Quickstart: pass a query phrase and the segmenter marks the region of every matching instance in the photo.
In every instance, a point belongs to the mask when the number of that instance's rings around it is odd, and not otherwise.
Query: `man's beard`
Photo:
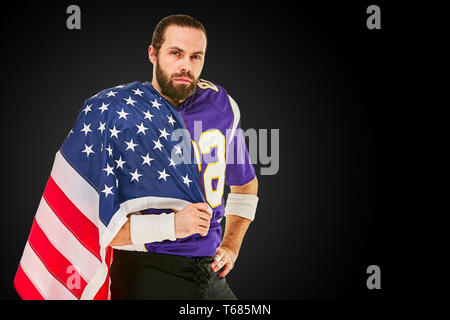
[[[158,83],[161,88],[162,94],[173,99],[177,101],[183,101],[194,93],[199,79],[195,79],[191,74],[186,72],[173,74],[170,78],[159,66],[158,59],[155,68],[156,79]],[[173,79],[176,78],[188,78],[192,81],[186,84],[174,84]]]

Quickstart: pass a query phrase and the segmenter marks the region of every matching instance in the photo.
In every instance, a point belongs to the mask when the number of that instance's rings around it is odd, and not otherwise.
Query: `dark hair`
[[[203,31],[206,38],[206,30],[200,22],[194,18],[187,15],[178,14],[174,15],[171,15],[164,18],[158,23],[154,31],[152,39],[152,45],[155,49],[157,55],[164,41],[165,41],[164,36],[166,30],[169,26],[174,25],[182,27],[188,27],[196,29]]]

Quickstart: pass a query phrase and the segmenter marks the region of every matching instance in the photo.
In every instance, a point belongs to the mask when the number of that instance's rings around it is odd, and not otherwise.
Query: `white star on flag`
[[[164,130],[157,129],[161,132],[161,136],[160,134],[159,138],[163,137],[164,138],[167,140],[167,136],[171,135],[165,131],[167,130],[164,128],[162,129]]]
[[[83,131],[85,133],[85,137],[89,132],[92,132],[92,129],[91,131],[90,126],[91,124],[86,125],[86,123],[82,124],[84,125],[84,128],[79,131]]]
[[[108,156],[112,157],[113,156],[112,153],[113,149],[110,147],[110,143],[108,146],[109,147],[104,149],[108,151]]]
[[[189,183],[193,182],[188,178],[188,174],[187,173],[185,177],[183,176],[182,175],[183,180],[183,184],[184,182],[189,188]]]
[[[138,95],[142,97],[142,93],[144,93],[144,92],[139,90],[139,88],[135,89],[137,90],[132,89],[132,90],[136,96],[137,95]]]
[[[128,99],[123,98],[125,99],[123,100],[125,100],[127,105],[130,104],[134,107],[134,103],[136,103],[136,101],[131,98],[131,97],[130,95]]]
[[[86,153],[86,156],[89,157],[90,153],[95,153],[92,149],[93,145],[89,146],[88,147],[85,143],[85,149],[81,152]]]
[[[101,107],[98,108],[98,110],[101,110],[101,114],[103,114],[103,112],[108,110],[108,108],[109,104],[102,103]]]
[[[139,174],[137,171],[137,168],[134,173],[132,172],[130,172],[130,173],[132,177],[130,182],[134,180],[137,180],[135,181],[139,182],[139,177],[143,176],[141,175],[143,174]]]
[[[158,109],[159,111],[160,109],[159,107],[163,105],[161,104],[159,104],[157,100],[157,99],[156,97],[154,101],[151,101],[150,99],[151,104],[152,102],[152,107],[154,107]]]
[[[175,147],[174,145],[175,153],[175,154],[179,154],[181,157],[182,153],[181,147],[180,145],[176,145]]]
[[[139,145],[137,143],[136,145],[133,141],[133,139],[131,139],[130,142],[126,142],[124,143],[128,145],[127,146],[126,150],[132,149],[131,150],[134,152],[135,151],[134,148]]]
[[[105,196],[106,198],[109,194],[113,195],[113,192],[111,191],[113,187],[114,186],[108,187],[105,183],[105,187],[104,190],[100,191],[103,193],[105,193]]]
[[[172,158],[168,158],[170,162],[169,166],[173,166],[175,169],[176,165]]]
[[[159,139],[156,141],[153,140],[153,141],[155,144],[154,148],[153,149],[157,148],[158,150],[162,151],[162,149],[160,149],[164,146],[160,143]]]
[[[81,111],[86,113],[84,114],[86,115],[89,111],[93,111],[91,109],[92,105],[93,104],[89,105],[88,105],[85,107],[86,108]]]
[[[166,181],[167,181],[166,178],[166,177],[171,176],[165,172],[165,169],[162,170],[164,171],[159,171],[157,172],[161,175],[158,177],[158,180],[163,179]]]
[[[127,117],[126,116],[130,114],[125,112],[124,111],[122,107],[122,109],[119,113],[118,111],[115,112],[119,114],[119,118],[117,119],[125,118],[123,119],[127,120]]]
[[[143,133],[145,136],[145,130],[149,130],[150,129],[146,127],[142,124],[144,123],[142,121],[140,125],[136,125],[138,128],[137,134],[139,133]]]
[[[111,97],[111,96],[115,97],[115,94],[119,93],[117,92],[111,91],[106,94],[107,97]]]
[[[115,160],[115,161],[117,164],[116,168],[120,168],[119,167],[123,170],[123,164],[124,164],[128,161],[123,161],[121,157],[121,155],[118,160]]]
[[[149,156],[149,153],[147,153],[147,155],[145,157],[141,155],[141,156],[144,160],[142,164],[142,165],[147,164],[149,165],[147,166],[151,166],[151,163],[150,162],[154,160],[154,159]]]
[[[96,129],[101,131],[101,134],[103,134],[103,132],[105,129],[106,121],[105,123],[99,122],[99,127],[100,128]]]
[[[145,116],[145,119],[150,119],[148,120],[152,121],[152,117],[154,117],[154,115],[152,115],[148,110],[147,112],[143,112]]]
[[[103,169],[102,170],[107,172],[107,176],[111,175],[110,174],[114,175],[113,168],[112,166],[111,168],[107,162],[107,167]]]
[[[113,128],[114,129],[109,129],[110,133],[111,131],[111,137],[110,135],[111,139],[114,135],[118,140],[118,133],[122,132],[121,131],[116,129],[115,126],[115,124]]]
[[[168,116],[167,116],[169,123],[173,126],[176,121],[173,119],[172,115]]]

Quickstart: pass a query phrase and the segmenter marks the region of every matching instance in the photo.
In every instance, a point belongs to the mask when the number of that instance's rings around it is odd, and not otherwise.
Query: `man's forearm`
[[[238,255],[243,240],[246,232],[251,222],[250,220],[238,216],[232,215],[226,215],[225,231],[223,239],[221,246],[226,247],[230,249],[237,255]]]
[[[130,230],[130,219],[128,216],[128,221],[124,224],[115,237],[110,243],[109,245],[112,246],[123,246],[132,244]]]
[[[239,212],[231,212],[226,215],[225,231],[222,242],[221,246],[227,247],[236,253],[236,255],[238,254],[244,238],[246,232],[251,222],[251,220],[245,218],[234,214],[234,213],[239,214]],[[230,186],[231,193],[238,194],[244,194],[257,195],[258,189],[258,181],[256,177],[253,180],[246,184],[241,186]]]

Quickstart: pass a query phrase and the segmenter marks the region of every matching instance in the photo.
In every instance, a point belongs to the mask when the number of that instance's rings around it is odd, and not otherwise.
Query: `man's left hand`
[[[214,272],[216,272],[222,268],[223,267],[224,267],[223,271],[219,274],[219,277],[222,278],[226,276],[233,268],[238,255],[236,252],[229,248],[224,246],[220,246],[217,251],[216,255],[214,257],[214,261],[211,265],[211,269],[212,268]]]

